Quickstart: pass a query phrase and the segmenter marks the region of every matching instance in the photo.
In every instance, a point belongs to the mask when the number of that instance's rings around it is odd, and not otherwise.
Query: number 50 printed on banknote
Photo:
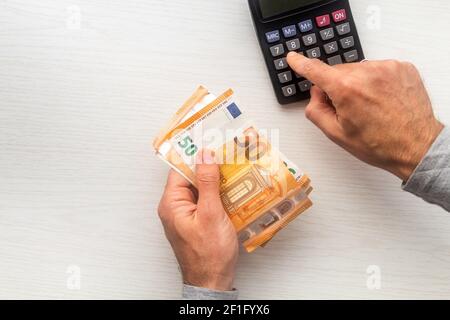
[[[235,102],[233,98],[233,91],[230,89],[218,97],[211,94],[204,87],[199,87],[177,112],[169,123],[156,138],[153,144],[157,155],[188,180],[195,186],[195,168],[197,155],[203,148],[214,151],[216,161],[219,165],[221,177],[221,197],[223,205],[239,236],[240,241],[249,253],[266,244],[273,238],[275,234],[312,205],[309,196],[312,190],[309,177],[277,150]]]

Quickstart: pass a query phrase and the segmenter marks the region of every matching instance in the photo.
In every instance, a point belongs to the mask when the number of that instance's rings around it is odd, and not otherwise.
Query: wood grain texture
[[[217,92],[234,87],[239,101],[262,128],[280,128],[282,150],[310,174],[315,184],[314,208],[289,226],[266,248],[251,255],[241,254],[236,283],[242,298],[260,299],[359,298],[450,298],[450,216],[441,209],[429,205],[400,190],[400,182],[389,175],[360,163],[331,143],[304,118],[304,103],[288,108],[277,106],[254,33],[246,1],[176,0],[70,0],[0,0],[0,298],[52,298],[85,299],[89,298],[162,299],[179,297],[181,285],[178,267],[155,214],[168,168],[153,155],[150,142],[159,128],[199,83]],[[371,59],[394,58],[413,61],[422,72],[437,114],[446,123],[450,123],[450,81],[449,42],[450,2],[442,0],[353,1],[352,5],[366,55]],[[381,290],[369,290],[366,285],[368,265],[378,265],[381,270]],[[72,265],[79,266],[81,273],[81,290],[67,289],[67,268]],[[373,30],[367,22],[374,3],[381,12],[381,29]],[[80,9],[80,28],[73,24],[70,6]]]

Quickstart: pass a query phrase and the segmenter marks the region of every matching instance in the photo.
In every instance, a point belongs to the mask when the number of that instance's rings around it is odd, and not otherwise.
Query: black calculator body
[[[310,58],[317,58],[331,65],[363,61],[364,56],[348,0],[248,0],[258,38],[279,104],[287,104],[310,98],[311,83],[294,72],[287,64],[286,57],[291,50],[300,53]]]

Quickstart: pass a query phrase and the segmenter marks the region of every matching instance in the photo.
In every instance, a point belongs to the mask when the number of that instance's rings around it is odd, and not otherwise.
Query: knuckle
[[[353,77],[349,76],[348,76],[341,79],[338,84],[341,97],[345,98],[351,96],[357,87],[358,84],[357,83]]]
[[[401,62],[397,60],[388,60],[386,63],[386,67],[387,67],[389,71],[393,72],[397,72],[402,66]]]
[[[165,204],[161,201],[158,206],[157,213],[158,211],[158,215],[161,220],[165,219],[166,214],[165,213],[166,211]]]
[[[418,74],[419,73],[418,70],[414,64],[410,62],[403,62],[403,67],[409,72]]]
[[[171,217],[170,213],[173,209],[171,203],[174,203],[172,202],[168,202],[168,204],[165,200],[161,200],[161,201],[158,206],[157,212],[160,219],[163,223],[164,224],[166,224],[168,222],[170,215]]]
[[[310,120],[312,119],[313,109],[311,105],[308,105],[305,110],[305,117]]]
[[[205,173],[199,173],[197,176],[197,180],[199,183],[208,184],[216,183],[218,182],[220,177],[218,172],[209,172]]]

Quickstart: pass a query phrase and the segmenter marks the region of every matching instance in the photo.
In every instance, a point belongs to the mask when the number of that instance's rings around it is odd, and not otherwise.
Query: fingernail
[[[292,51],[288,53],[287,57],[297,57],[299,54],[293,51]]]
[[[202,153],[203,156],[202,161],[203,164],[215,164],[215,155],[213,151],[212,150],[208,150],[204,149]]]

